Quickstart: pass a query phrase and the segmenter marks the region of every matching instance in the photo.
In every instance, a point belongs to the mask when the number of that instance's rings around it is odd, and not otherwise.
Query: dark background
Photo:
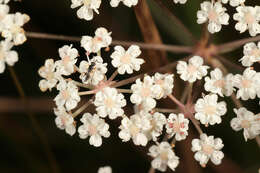
[[[56,127],[54,120],[55,116],[52,112],[51,100],[58,93],[52,92],[41,93],[38,87],[39,77],[37,71],[47,58],[58,58],[58,48],[71,42],[37,39],[28,38],[27,42],[15,48],[19,54],[19,62],[15,64],[14,68],[25,90],[26,94],[30,100],[36,99],[30,103],[38,108],[34,115],[47,139],[52,152],[55,156],[61,173],[95,173],[100,166],[109,165],[113,168],[113,173],[141,173],[148,172],[150,165],[150,158],[146,156],[147,148],[134,146],[132,142],[122,143],[118,136],[118,121],[114,126],[114,122],[108,121],[111,126],[111,137],[103,140],[103,147],[97,148],[89,145],[88,139],[82,141],[76,133],[72,138]],[[117,8],[110,8],[108,0],[102,2],[99,15],[95,15],[92,21],[81,20],[77,18],[76,10],[70,8],[71,0],[24,0],[20,2],[10,2],[11,12],[18,11],[28,14],[31,18],[30,22],[25,25],[25,31],[31,31],[76,36],[93,35],[96,28],[102,26],[106,27],[111,33],[114,40],[143,41],[142,36],[133,9],[121,5]],[[45,153],[40,140],[35,131],[27,114],[22,112],[24,105],[20,105],[18,93],[8,70],[0,76],[1,85],[0,89],[1,99],[0,110],[0,173],[25,173],[47,173],[51,172]],[[202,129],[209,134],[222,138],[225,145],[223,150],[227,159],[224,165],[216,167],[209,164],[208,168],[200,169],[198,163],[194,163],[193,154],[190,150],[190,142],[181,142],[176,145],[176,152],[181,159],[177,172],[205,172],[227,172],[229,166],[239,167],[244,172],[256,172],[260,167],[260,151],[254,140],[244,141],[242,133],[233,131],[228,123],[235,116],[232,110],[234,106],[228,98],[229,111],[221,124]],[[182,35],[182,31],[178,31],[172,22],[153,0],[148,0],[154,19],[162,37],[163,42],[168,44],[185,45],[191,44]],[[168,7],[192,32],[199,39],[202,25],[196,24],[196,12],[199,8],[199,1],[191,0],[185,5],[176,5],[170,0],[163,1]],[[220,33],[214,34],[213,41],[219,43],[249,37],[248,32],[240,34],[233,28],[234,22],[232,21],[230,26],[224,27]],[[230,60],[236,63],[242,56],[242,49],[226,55]],[[255,113],[259,112],[258,100],[246,102],[246,107]],[[169,61],[175,61],[183,57],[183,55],[168,54]],[[109,62],[109,57],[105,52],[104,57],[105,61]],[[37,100],[47,100],[36,106]],[[75,47],[79,48],[79,43],[72,43]],[[239,72],[234,69],[229,69],[234,73]],[[109,70],[108,74],[112,74],[113,70]],[[197,137],[195,130],[192,135]],[[234,8],[229,10],[234,13]],[[143,69],[149,69],[145,65]],[[260,71],[257,65],[256,70]],[[194,169],[192,165],[197,165]]]

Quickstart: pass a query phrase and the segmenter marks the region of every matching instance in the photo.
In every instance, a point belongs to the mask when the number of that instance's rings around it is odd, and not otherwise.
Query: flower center
[[[259,56],[260,58],[260,49],[253,49],[250,53],[250,55],[258,58]]]
[[[93,39],[93,43],[96,44],[100,43],[101,41],[102,43],[102,38],[97,36],[96,35]]]
[[[168,160],[168,152],[166,151],[164,151],[160,153],[160,156],[161,160],[166,161]]]
[[[105,105],[109,108],[110,108],[114,107],[115,103],[111,98],[107,98],[105,101]]]
[[[216,110],[216,107],[211,105],[207,105],[206,107],[205,105],[204,111],[207,115],[211,115],[215,114]]]
[[[203,145],[202,146],[202,151],[207,154],[210,155],[212,154],[214,150],[212,146],[205,144]]]
[[[245,79],[241,81],[243,88],[250,88],[251,86],[252,81],[247,79]]]
[[[123,64],[130,64],[131,62],[131,56],[129,54],[125,54],[125,55],[120,58],[122,59],[120,59]]]
[[[197,67],[193,66],[194,65],[189,65],[187,71],[188,69],[188,73],[193,73],[197,71]]]
[[[61,116],[60,118],[63,125],[65,126],[67,121],[68,121],[68,118],[65,116]]]
[[[255,19],[253,15],[249,12],[245,14],[245,20],[248,25],[252,25],[255,21]]]
[[[97,134],[97,130],[96,126],[92,125],[90,125],[89,124],[88,129],[90,135],[94,135]]]
[[[83,0],[84,7],[85,6],[89,6],[91,2],[91,0]]]
[[[70,61],[71,60],[69,56],[65,56],[62,60],[63,60],[63,64],[66,66]]]
[[[216,81],[215,81],[213,85],[216,87],[223,88],[225,85],[225,80],[221,79]]]
[[[141,95],[144,97],[149,97],[151,93],[151,90],[149,88],[145,87],[143,89],[142,87]]]
[[[209,20],[211,21],[216,22],[218,18],[218,15],[216,11],[212,9],[212,10],[209,11],[208,16]]]
[[[249,121],[247,120],[242,120],[241,125],[243,128],[249,128],[251,125]]]
[[[61,91],[62,96],[64,100],[67,100],[70,96],[69,92],[66,90],[62,90],[64,91]]]
[[[14,34],[19,33],[23,33],[24,31],[21,27],[17,25],[13,25],[11,29],[11,32]]]
[[[136,136],[140,131],[140,130],[137,126],[133,125],[130,127],[130,132],[132,136]]]

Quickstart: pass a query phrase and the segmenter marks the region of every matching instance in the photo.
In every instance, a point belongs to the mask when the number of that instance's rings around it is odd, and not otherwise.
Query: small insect
[[[88,72],[82,73],[82,77],[81,77],[83,82],[84,82],[88,81],[92,74],[95,72],[96,68],[96,63],[94,62],[90,62],[90,64],[87,71]]]

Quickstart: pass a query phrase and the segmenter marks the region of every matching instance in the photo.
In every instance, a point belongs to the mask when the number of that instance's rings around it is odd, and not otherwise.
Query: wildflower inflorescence
[[[173,95],[174,81],[175,74],[169,73],[164,74],[156,72],[153,76],[146,74],[141,77],[120,81],[114,79],[119,75],[132,74],[140,70],[145,61],[141,57],[141,51],[139,45],[132,45],[127,48],[117,44],[113,49],[109,49],[112,42],[112,33],[102,26],[95,31],[95,36],[82,36],[80,43],[85,51],[84,56],[80,56],[78,50],[71,45],[66,45],[58,49],[60,60],[47,59],[44,66],[39,69],[39,74],[43,79],[38,83],[42,92],[56,88],[58,94],[54,100],[56,104],[54,111],[56,117],[55,121],[58,128],[65,130],[70,136],[78,132],[81,139],[88,139],[91,146],[100,147],[104,139],[110,137],[109,125],[106,120],[121,119],[118,136],[124,142],[131,141],[136,145],[146,146],[150,143],[154,143],[149,149],[149,155],[154,158],[151,163],[152,167],[161,171],[166,171],[167,167],[174,171],[180,162],[173,149],[176,143],[187,138],[190,124],[194,125],[200,134],[199,138],[191,141],[195,160],[199,162],[201,166],[205,167],[209,160],[216,165],[220,165],[225,153],[221,151],[224,146],[222,139],[209,136],[201,130],[200,123],[206,127],[219,124],[225,120],[227,109],[227,104],[224,100],[225,96],[244,101],[251,99],[260,98],[260,72],[255,71],[252,65],[260,60],[260,43],[249,42],[244,45],[244,55],[240,60],[245,67],[242,74],[230,74],[217,59],[215,62],[211,56],[216,52],[204,53],[195,49],[191,57],[187,60],[180,60],[176,65],[176,76],[186,82],[188,86],[186,90],[187,94],[184,100],[180,101]],[[212,0],[201,2],[201,8],[197,13],[197,24],[205,23],[208,32],[212,34],[220,31],[223,25],[228,25],[230,17],[224,5],[229,5],[237,11],[232,17],[236,22],[235,29],[242,33],[248,30],[250,35],[254,36],[260,33],[260,7],[245,6],[245,0],[228,0],[216,1]],[[242,130],[245,140],[256,138],[260,133],[260,116],[249,111],[239,103],[234,111],[237,117],[232,119],[230,123],[232,128],[236,131]],[[99,14],[98,10],[101,4],[101,0],[72,0],[72,8],[79,7],[77,14],[80,19],[92,20],[94,11]],[[177,104],[177,110],[164,111],[157,107],[159,100],[168,99]],[[137,5],[138,0],[110,0],[111,7],[117,7],[121,2],[128,7]],[[111,77],[106,76],[108,65],[110,61],[115,70]],[[134,105],[134,111],[132,115],[127,115],[124,107]],[[202,86],[200,94],[195,94],[191,91],[198,83]],[[103,59],[102,54],[103,50],[112,52],[108,61]],[[99,172],[111,172],[111,168],[100,168]],[[173,0],[174,3],[184,4],[188,0]],[[94,112],[84,111],[91,105],[95,107]],[[132,83],[129,89],[119,87]],[[129,96],[131,104],[127,102]]]
[[[28,22],[31,18],[27,15],[19,12],[14,13],[10,13],[10,8],[8,4],[10,0],[1,0],[0,3],[0,32],[2,37],[0,43],[0,73],[2,73],[5,71],[6,65],[11,66],[13,66],[18,60],[18,53],[14,50],[12,50],[13,47],[19,45],[23,44],[26,40],[25,32],[23,28],[22,28],[24,24]]]

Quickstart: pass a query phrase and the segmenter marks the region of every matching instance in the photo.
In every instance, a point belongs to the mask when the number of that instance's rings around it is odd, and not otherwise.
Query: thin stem
[[[192,47],[188,46],[167,45],[165,44],[152,44],[140,42],[126,41],[113,40],[112,45],[119,45],[126,46],[137,45],[143,49],[166,50],[165,51],[176,53],[192,53],[193,49]],[[71,36],[59,35],[46,33],[30,32],[26,32],[26,36],[30,38],[44,39],[55,40],[68,41],[75,42],[79,42],[81,39],[81,37]]]
[[[88,95],[95,94],[95,90],[91,90],[89,91],[85,91],[77,93],[81,96],[84,95]]]
[[[128,89],[117,89],[118,92],[123,93],[129,93],[129,94],[133,93],[132,90]]]
[[[258,136],[257,135],[255,139],[259,147],[260,147],[260,137]]]
[[[178,107],[180,107],[183,111],[185,108],[184,104],[183,104],[175,97],[171,94],[167,96],[174,102],[174,103],[178,105]]]
[[[227,43],[222,44],[217,46],[218,52],[217,50],[218,54],[221,54],[225,53],[230,52],[237,49],[238,48],[249,42],[253,42],[258,41],[260,40],[260,36],[255,36],[257,37],[252,37],[244,39],[239,39],[241,40],[234,41]]]
[[[149,173],[155,173],[155,169],[152,167],[151,166],[148,172]]]
[[[193,83],[189,83],[188,88],[188,95],[187,104],[192,104],[192,95],[193,87]]]
[[[242,66],[236,64],[226,59],[228,58],[221,56],[217,55],[216,57],[224,64],[225,64],[225,65],[238,70],[239,71],[243,71],[245,68]]]
[[[154,110],[155,112],[168,113],[177,113],[180,111],[177,109],[173,109],[159,108],[155,108]]]
[[[93,103],[93,97],[89,100],[87,100],[89,101],[82,106],[76,111],[72,114],[73,118],[74,118],[84,111],[87,107]]]
[[[50,148],[47,138],[42,129],[41,129],[39,124],[32,113],[32,112],[29,111],[28,106],[28,100],[26,96],[23,88],[13,68],[11,67],[7,68],[9,69],[11,76],[18,92],[26,107],[27,112],[26,112],[32,124],[34,130],[40,139],[42,146],[44,150],[52,171],[54,173],[59,173],[60,171],[58,165],[54,156]]]
[[[111,81],[117,76],[118,72],[118,70],[115,70],[114,72],[108,80]]]
[[[203,132],[199,125],[198,121],[192,116],[189,117],[189,118],[193,124],[200,135],[204,133]]]

